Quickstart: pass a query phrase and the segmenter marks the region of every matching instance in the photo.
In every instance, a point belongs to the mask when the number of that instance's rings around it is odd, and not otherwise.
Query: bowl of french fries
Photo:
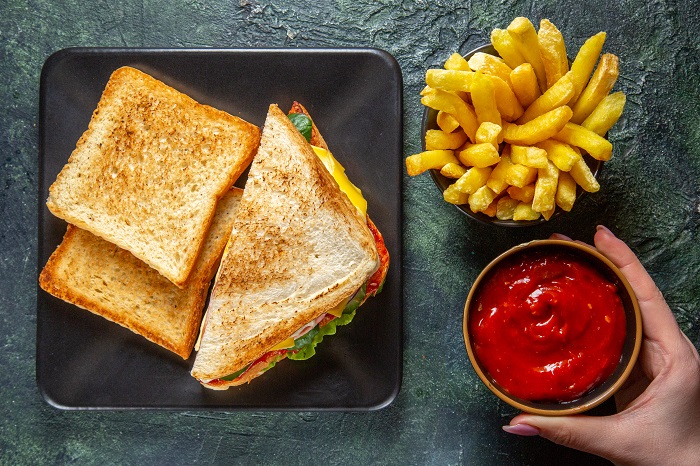
[[[445,199],[472,218],[486,223],[509,227],[538,225],[571,210],[580,196],[601,190],[597,177],[604,162],[611,159],[613,146],[607,138],[608,132],[621,116],[626,100],[623,92],[611,92],[619,74],[618,58],[613,54],[601,52],[607,35],[602,31],[588,39],[580,48],[573,61],[569,61],[562,33],[549,20],[543,19],[537,31],[528,18],[518,17],[505,29],[493,29],[490,43],[463,55],[453,52],[441,68],[427,69],[426,86],[421,92],[421,103],[425,106],[422,128],[423,151],[406,158],[407,173],[412,177],[428,171]]]

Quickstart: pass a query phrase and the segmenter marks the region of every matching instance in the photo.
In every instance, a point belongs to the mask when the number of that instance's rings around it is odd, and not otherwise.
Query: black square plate
[[[307,107],[338,160],[344,165],[351,180],[362,189],[369,206],[369,214],[384,236],[392,260],[384,291],[361,307],[353,322],[319,345],[316,356],[306,361],[284,361],[251,384],[219,392],[203,388],[189,373],[194,357],[186,361],[119,326],[59,300],[38,289],[37,310],[37,384],[48,403],[62,409],[127,409],[144,408],[250,410],[372,410],[388,405],[399,391],[402,373],[401,184],[402,150],[402,79],[399,65],[389,53],[374,49],[198,49],[194,50],[74,48],[57,52],[47,59],[42,72],[40,95],[39,266],[40,271],[64,235],[66,223],[51,215],[45,205],[49,188],[85,130],[112,71],[123,65],[134,66],[202,102],[262,126],[269,103],[276,103],[285,111],[295,99]]]

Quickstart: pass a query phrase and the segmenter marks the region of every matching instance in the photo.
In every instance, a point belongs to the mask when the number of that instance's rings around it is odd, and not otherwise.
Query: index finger
[[[637,296],[643,321],[643,334],[648,338],[662,342],[669,343],[677,339],[680,331],[674,316],[657,286],[632,250],[609,230],[602,226],[598,226],[594,239],[595,247],[616,265],[627,279]]]

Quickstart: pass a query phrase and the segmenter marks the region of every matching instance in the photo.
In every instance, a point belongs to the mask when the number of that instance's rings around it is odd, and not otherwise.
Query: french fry
[[[507,121],[514,121],[523,114],[524,110],[510,86],[502,79],[496,76],[486,75],[490,78],[494,86],[497,108],[502,118]]]
[[[522,125],[518,125],[509,123],[504,123],[504,132],[503,137],[504,141],[511,144],[524,145],[533,145],[544,140],[552,137],[561,131],[571,118],[572,112],[569,107],[563,106],[550,111]]]
[[[493,169],[489,177],[486,181],[486,185],[493,191],[498,194],[499,194],[508,188],[509,184],[506,178],[509,169],[513,164],[511,160],[507,155],[503,154],[500,161]]]
[[[444,68],[447,70],[451,70],[472,71],[468,64],[467,60],[461,55],[457,53],[453,53],[446,61],[444,64]]]
[[[535,29],[530,20],[524,17],[518,17],[513,20],[507,28],[508,33],[513,37],[516,46],[525,60],[532,65],[537,78],[540,89],[543,93],[547,88],[547,82],[544,67],[540,53],[539,42]]]
[[[552,208],[546,211],[541,212],[543,218],[548,221],[552,216],[554,213],[556,209],[556,206],[553,206]]]
[[[606,38],[606,32],[600,32],[586,40],[579,50],[571,66],[571,70],[573,73],[575,90],[574,95],[568,105],[574,105],[587,83],[596,64]]]
[[[449,133],[439,130],[427,130],[425,136],[426,150],[433,150],[448,149],[453,150],[458,148],[464,144],[467,140],[466,134],[462,131],[457,131]]]
[[[522,187],[513,186],[507,187],[507,192],[510,197],[524,203],[531,203],[534,196],[535,185],[534,184],[529,184]]]
[[[482,186],[469,196],[468,201],[470,208],[473,212],[481,212],[485,211],[494,200],[497,195],[491,190],[486,186]]]
[[[502,128],[500,125],[489,122],[484,122],[480,124],[480,125],[476,133],[476,143],[488,143],[492,144],[497,150],[501,141],[502,143]]]
[[[461,192],[468,195],[473,193],[483,186],[485,186],[488,179],[493,170],[489,167],[482,168],[472,167],[452,185]]]
[[[502,124],[500,114],[497,107],[494,86],[492,80],[481,72],[477,71],[473,78],[471,88],[472,103],[479,123],[489,122],[498,125]]]
[[[515,68],[511,73],[510,78],[515,95],[523,107],[528,108],[541,94],[537,80],[537,79],[531,64],[527,63],[523,63]]]
[[[430,69],[426,71],[426,84],[433,89],[439,89],[445,91],[455,92],[459,91],[466,92],[470,91],[472,79],[474,74],[472,71]]]
[[[587,152],[594,158],[598,160],[605,161],[610,160],[612,153],[612,145],[609,141],[590,130],[578,125],[571,123],[567,123],[558,133],[553,136],[554,139],[564,142],[573,146],[579,147]]]
[[[497,199],[494,199],[488,207],[482,211],[482,213],[490,217],[495,217],[497,212]]]
[[[557,187],[559,175],[559,169],[553,163],[549,162],[547,167],[538,169],[538,176],[535,185],[535,190],[532,205],[532,209],[542,213],[550,211],[555,208],[555,196],[557,191]]]
[[[602,100],[608,95],[617,80],[619,73],[619,62],[618,57],[612,54],[607,53],[602,55],[599,64],[585,89],[583,90],[578,99],[572,108],[574,113],[571,122],[578,124],[582,123]]]
[[[457,205],[466,204],[468,200],[469,195],[460,191],[460,190],[456,188],[454,183],[446,188],[443,192],[443,197],[446,202]]]
[[[620,117],[624,108],[626,101],[626,95],[622,92],[617,92],[607,96],[600,102],[589,116],[583,122],[581,126],[592,131],[600,136],[604,136],[617,121]]]
[[[571,211],[576,199],[576,182],[569,172],[559,172],[559,180],[555,197],[556,205],[565,211]]]
[[[501,77],[500,78],[510,85],[510,74],[513,70],[504,61],[502,58],[489,54],[481,52],[477,52],[468,60],[468,64],[473,71],[479,71],[485,74]]]
[[[546,150],[533,146],[527,146],[511,145],[511,159],[513,163],[519,164],[535,168],[547,168],[548,164],[548,156]]]
[[[528,203],[522,202],[516,206],[513,215],[513,220],[520,221],[537,220],[541,216],[540,212],[537,212],[532,209],[532,205]]]
[[[421,98],[421,103],[426,106],[437,110],[441,110],[451,114],[457,120],[469,139],[473,142],[475,141],[475,136],[478,124],[474,110],[458,96],[452,93],[437,89],[433,89],[433,91]]]
[[[444,176],[448,178],[457,179],[466,173],[467,169],[460,164],[454,163],[447,163],[440,169],[440,173]]]
[[[548,159],[560,170],[566,172],[570,171],[574,164],[581,159],[581,155],[575,151],[572,147],[565,143],[554,139],[548,139],[537,144],[536,146],[546,151]]]
[[[501,158],[495,147],[491,143],[472,144],[471,145],[457,154],[458,159],[466,166],[482,168],[491,166],[497,164]]]
[[[600,188],[599,184],[590,170],[590,169],[583,159],[578,160],[569,172],[569,173],[579,186],[584,190],[588,192],[597,192]]]
[[[506,180],[508,184],[512,186],[523,187],[529,184],[534,183],[538,175],[538,169],[518,164],[511,164],[506,171]]]
[[[565,43],[562,35],[555,25],[547,19],[541,19],[538,35],[539,46],[545,72],[547,84],[547,88],[551,88],[557,81],[569,71],[568,61]]]
[[[436,122],[438,126],[441,130],[445,132],[450,133],[456,130],[459,126],[459,122],[450,114],[443,111],[439,111],[436,118]]]
[[[491,43],[498,53],[509,67],[513,69],[526,61],[525,59],[518,49],[515,42],[509,33],[503,29],[494,29],[491,33]]]
[[[523,124],[549,111],[567,104],[574,92],[573,77],[571,71],[562,77],[556,82],[531,104],[517,121],[518,124]]]
[[[515,208],[521,202],[508,196],[504,196],[497,200],[496,209],[496,217],[500,220],[508,220],[513,218]]]
[[[452,150],[433,150],[414,154],[406,158],[406,163],[407,171],[410,176],[415,176],[424,172],[430,169],[440,169],[448,163],[460,163]]]

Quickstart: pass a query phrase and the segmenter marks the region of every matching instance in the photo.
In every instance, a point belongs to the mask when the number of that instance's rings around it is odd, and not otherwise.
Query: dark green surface
[[[601,1],[494,1],[378,2],[371,0],[341,0],[314,7],[313,2],[203,1],[4,1],[0,5],[0,150],[2,154],[0,205],[4,227],[0,236],[0,413],[0,464],[84,463],[305,464],[312,462],[356,464],[589,464],[595,458],[553,445],[541,439],[512,437],[499,430],[516,413],[489,393],[471,369],[463,348],[460,322],[463,303],[472,280],[489,260],[510,246],[558,231],[589,242],[597,223],[604,223],[631,244],[660,286],[688,337],[700,347],[700,248],[698,233],[700,222],[700,70],[697,34],[700,18],[693,1]],[[546,16],[560,28],[572,50],[600,29],[609,32],[604,50],[620,55],[621,75],[617,88],[629,94],[625,115],[609,136],[615,145],[613,161],[606,164],[600,180],[603,190],[577,205],[574,212],[543,227],[524,231],[498,230],[473,223],[441,200],[428,175],[404,180],[405,345],[403,389],[393,404],[378,413],[63,412],[45,405],[36,388],[34,370],[37,234],[38,83],[42,63],[51,53],[68,46],[250,47],[317,47],[370,46],[385,49],[396,57],[404,72],[405,156],[420,150],[419,128],[422,111],[418,95],[426,68],[439,65],[452,51],[466,52],[486,42],[491,28],[506,26],[513,17],[523,15],[536,22]]]

